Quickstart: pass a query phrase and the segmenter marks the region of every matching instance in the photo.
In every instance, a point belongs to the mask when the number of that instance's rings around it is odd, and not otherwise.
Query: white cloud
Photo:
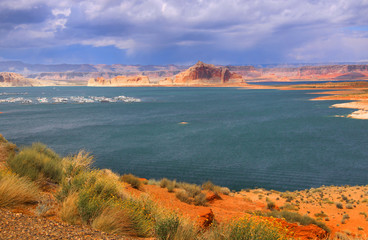
[[[135,45],[135,44],[134,40],[130,39],[125,40],[125,39],[116,38],[106,37],[102,37],[100,38],[99,38],[84,40],[81,43],[84,45],[91,45],[95,47],[115,46],[116,48],[124,50],[131,49],[131,50],[134,49]]]
[[[63,9],[52,9],[52,14],[55,16],[62,15],[66,17],[67,17],[71,14],[71,10],[70,8],[67,8]]]

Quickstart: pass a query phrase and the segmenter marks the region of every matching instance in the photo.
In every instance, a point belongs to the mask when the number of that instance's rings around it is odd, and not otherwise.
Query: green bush
[[[44,145],[39,143],[34,143],[31,147],[27,147],[23,149],[17,154],[10,157],[7,162],[9,166],[13,171],[21,176],[25,176],[29,178],[34,181],[43,179],[45,178],[53,182],[58,183],[62,180],[62,166],[61,159],[55,152],[48,148]]]
[[[157,215],[157,205],[152,201],[148,199],[144,198],[127,198],[120,202],[119,205],[127,214],[132,224],[135,231],[139,237],[151,237],[154,233],[155,216]]]
[[[124,182],[129,183],[132,187],[137,189],[141,189],[142,185],[142,183],[140,179],[132,174],[124,174],[124,175],[120,177],[120,180]]]
[[[172,214],[164,218],[160,219],[157,220],[155,226],[155,234],[159,240],[174,240],[180,223],[178,215]]]

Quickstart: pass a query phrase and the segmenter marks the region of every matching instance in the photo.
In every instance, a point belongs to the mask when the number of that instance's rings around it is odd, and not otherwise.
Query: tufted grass
[[[22,204],[31,203],[36,203],[40,198],[40,191],[36,184],[30,181],[26,178],[17,176],[13,174],[7,173],[2,173],[0,176],[0,207],[10,207]]]

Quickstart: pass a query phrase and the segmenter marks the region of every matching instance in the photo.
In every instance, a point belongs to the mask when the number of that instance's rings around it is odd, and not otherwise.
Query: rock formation
[[[102,77],[94,78],[89,79],[88,84],[88,86],[110,86],[114,87],[135,86],[147,86],[151,85],[151,84],[148,77],[146,76],[118,76],[110,79],[106,79]]]
[[[368,65],[326,65],[324,66],[313,66],[291,67],[262,68],[251,68],[247,66],[242,66],[230,67],[230,69],[236,73],[240,74],[248,81],[290,81],[301,80],[306,81],[310,80],[314,81],[323,80],[368,80]]]
[[[1,72],[0,75],[0,87],[12,87],[31,86],[38,86],[39,84],[36,80],[25,78],[20,74],[7,72]]]
[[[198,61],[195,65],[171,78],[166,78],[158,83],[161,85],[167,85],[171,83],[174,85],[182,86],[211,85],[215,85],[231,83],[242,83],[243,79],[241,75],[230,72],[228,68],[224,67],[217,67],[211,64],[206,64],[200,61]]]

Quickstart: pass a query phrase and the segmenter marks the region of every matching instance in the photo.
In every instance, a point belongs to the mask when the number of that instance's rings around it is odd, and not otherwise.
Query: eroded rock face
[[[178,85],[210,85],[214,84],[235,83],[242,83],[243,79],[241,75],[230,72],[228,68],[224,67],[217,67],[211,64],[206,64],[200,61],[195,64],[195,65],[184,71],[176,75],[173,80],[173,84]]]
[[[114,86],[118,87],[123,86],[145,86],[150,85],[149,77],[145,76],[118,76],[110,79],[106,79],[102,77],[95,78],[91,78],[88,82],[88,86]]]
[[[0,87],[7,87],[26,86],[33,86],[35,85],[33,81],[30,79],[25,78],[20,74],[8,72],[1,72],[0,75]]]
[[[208,208],[209,209],[205,208],[207,209],[201,210],[203,211],[199,213],[199,220],[198,218],[201,227],[206,228],[210,226],[214,222],[215,218],[214,214],[213,213],[212,209]]]

